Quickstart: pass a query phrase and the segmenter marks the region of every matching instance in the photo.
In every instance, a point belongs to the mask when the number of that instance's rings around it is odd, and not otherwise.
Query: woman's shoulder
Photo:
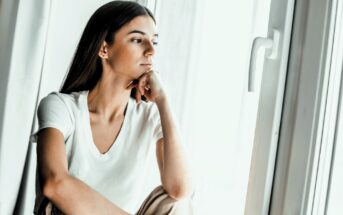
[[[61,102],[67,106],[71,108],[72,107],[79,107],[83,106],[81,105],[83,98],[87,92],[88,91],[73,92],[69,94],[65,93],[57,92],[58,91],[55,91],[51,92],[46,96],[42,99],[45,100],[53,102]]]

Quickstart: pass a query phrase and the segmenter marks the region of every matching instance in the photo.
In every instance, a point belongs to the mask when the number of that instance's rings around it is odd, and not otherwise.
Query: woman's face
[[[153,59],[155,51],[155,45],[157,45],[157,36],[155,24],[152,18],[148,16],[138,16],[126,24],[115,33],[114,42],[108,49],[108,59],[109,65],[113,70],[115,72],[122,75],[128,76],[129,79],[137,79],[144,73],[152,68],[153,64]]]

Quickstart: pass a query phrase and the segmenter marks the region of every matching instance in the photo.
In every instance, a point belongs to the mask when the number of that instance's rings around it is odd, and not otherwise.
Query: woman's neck
[[[115,78],[105,77],[107,78],[100,79],[94,89],[89,92],[87,101],[88,105],[89,112],[97,115],[104,120],[108,121],[112,121],[119,117],[123,116],[127,104],[130,97],[131,90],[127,89],[127,85],[131,82],[126,78],[121,78],[117,77]]]

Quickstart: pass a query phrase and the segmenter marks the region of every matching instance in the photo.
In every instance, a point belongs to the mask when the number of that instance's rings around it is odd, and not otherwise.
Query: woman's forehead
[[[140,16],[136,17],[129,22],[124,25],[118,32],[119,33],[123,35],[121,36],[127,36],[131,34],[141,34],[145,36],[152,37],[157,37],[158,35],[156,31],[156,27],[155,23],[151,17],[149,16]]]

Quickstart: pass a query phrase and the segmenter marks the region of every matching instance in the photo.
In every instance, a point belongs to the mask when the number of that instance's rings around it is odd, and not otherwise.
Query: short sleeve
[[[53,92],[41,100],[38,107],[37,113],[39,129],[31,135],[30,140],[32,142],[37,142],[38,132],[44,128],[55,128],[61,131],[64,136],[65,141],[71,133],[73,126],[71,112],[69,111],[67,106],[58,93]]]
[[[163,138],[163,135],[161,123],[160,116],[157,106],[154,104],[153,103],[151,110],[152,111],[151,116],[153,128],[153,137],[155,141],[159,140],[159,139]]]

